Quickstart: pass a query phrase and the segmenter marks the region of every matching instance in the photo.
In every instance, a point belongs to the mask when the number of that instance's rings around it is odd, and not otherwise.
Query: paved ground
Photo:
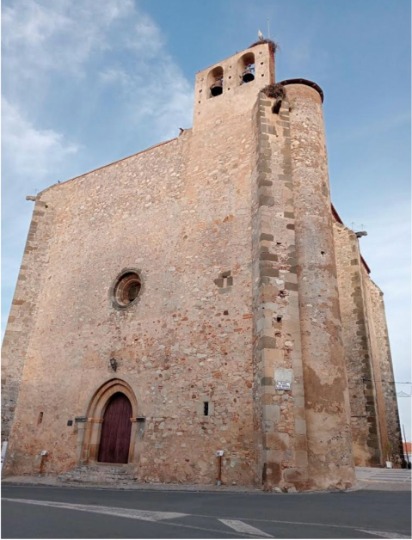
[[[30,485],[14,485],[6,482],[2,489],[2,538],[363,538],[410,538],[410,493],[403,491],[373,491],[361,490],[348,492],[291,494],[254,492],[205,492],[144,489],[134,490],[86,487]]]
[[[380,490],[393,491],[411,491],[411,469],[392,469],[357,467],[356,470],[357,484],[356,489]]]
[[[357,484],[353,487],[351,491],[360,490],[407,491],[411,491],[411,470],[405,469],[392,469],[357,467],[356,472]],[[122,484],[121,489],[145,490],[150,489],[164,491],[174,490],[175,491],[191,491],[236,492],[260,492],[261,490],[257,488],[249,488],[238,486],[192,485],[170,484],[140,484],[132,482]],[[55,476],[18,476],[8,477],[2,480],[2,485],[5,486],[9,484],[42,485],[58,486],[67,485],[79,485],[79,482],[69,483],[62,483]],[[114,487],[100,484],[87,484],[92,487],[109,488]]]

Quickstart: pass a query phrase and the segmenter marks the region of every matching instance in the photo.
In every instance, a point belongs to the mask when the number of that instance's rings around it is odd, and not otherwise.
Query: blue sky
[[[372,270],[371,277],[384,290],[396,381],[411,382],[410,252],[411,100],[410,90],[411,20],[409,0],[109,0],[3,0],[2,5],[2,308],[2,327],[4,331],[33,208],[25,199],[59,180],[67,179],[178,135],[179,127],[191,127],[194,73],[245,48],[257,39],[258,28],[281,45],[277,54],[277,80],[300,77],[316,81],[325,93],[324,105],[332,199],[345,224],[357,230],[366,229],[369,235],[361,239],[363,254]],[[410,397],[399,397],[401,419],[411,439]],[[397,385],[397,391],[411,395],[412,385]]]

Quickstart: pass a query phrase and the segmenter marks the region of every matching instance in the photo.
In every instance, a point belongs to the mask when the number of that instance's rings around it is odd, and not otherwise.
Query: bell
[[[242,79],[244,83],[247,83],[253,81],[255,77],[251,69],[250,68],[246,68],[244,72],[243,71]]]
[[[210,88],[212,97],[213,96],[217,96],[222,94],[223,90],[223,86],[222,81],[216,81],[215,84],[214,82]]]

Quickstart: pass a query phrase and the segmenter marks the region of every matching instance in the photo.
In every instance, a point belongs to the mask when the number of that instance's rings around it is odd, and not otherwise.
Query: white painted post
[[[7,450],[8,441],[4,441],[2,444],[1,453],[1,471],[4,463]]]

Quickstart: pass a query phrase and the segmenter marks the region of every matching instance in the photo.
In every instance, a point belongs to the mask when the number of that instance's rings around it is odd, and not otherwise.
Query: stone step
[[[81,465],[59,475],[58,480],[65,483],[75,482],[76,483],[92,483],[116,485],[129,483],[134,481],[134,474],[132,469],[126,465],[120,465],[116,466],[112,465]]]

